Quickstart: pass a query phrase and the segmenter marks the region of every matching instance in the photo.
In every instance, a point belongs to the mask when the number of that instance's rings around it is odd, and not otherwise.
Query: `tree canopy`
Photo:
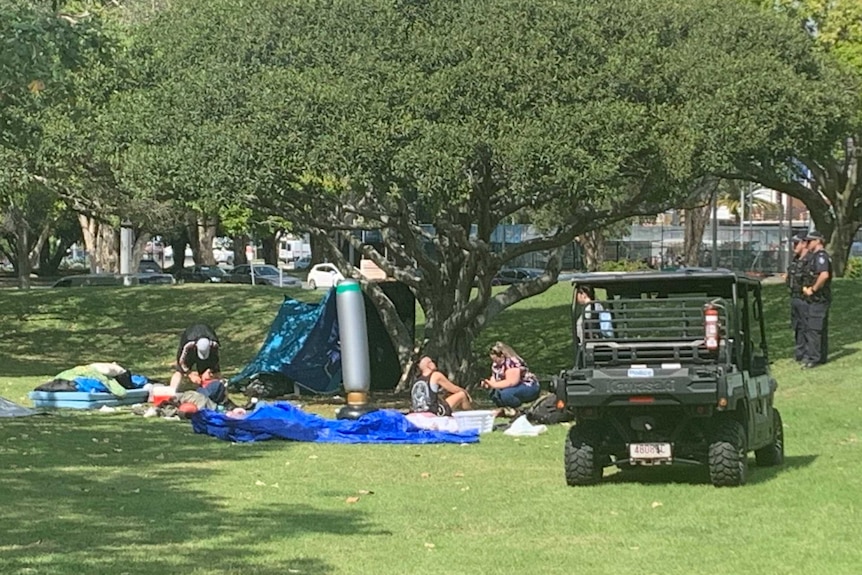
[[[563,247],[577,237],[629,218],[683,205],[698,182],[718,174],[760,180],[789,172],[803,160],[829,156],[848,129],[859,102],[852,85],[816,46],[814,37],[852,64],[855,52],[838,49],[846,35],[818,20],[817,35],[777,10],[764,10],[754,2],[643,0],[586,3],[549,0],[248,0],[189,0],[181,3],[131,4],[123,34],[107,35],[98,15],[75,19],[22,1],[0,0],[0,73],[0,143],[3,210],[16,206],[38,185],[80,211],[105,219],[141,214],[161,223],[192,215],[193,241],[204,245],[221,216],[229,228],[289,226],[308,233],[346,273],[356,275],[344,245],[350,243],[389,274],[411,287],[426,315],[424,349],[452,373],[466,377],[472,362],[471,343],[505,307],[547,289],[557,279]],[[543,253],[546,273],[531,282],[491,291],[492,278],[500,268],[529,252]],[[407,365],[415,343],[378,285],[364,281],[364,287],[382,313],[398,350]],[[500,247],[491,242],[496,225],[513,220],[539,223],[540,235]],[[363,246],[357,230],[373,230],[381,241]]]
[[[843,127],[846,92],[812,88],[833,81],[807,35],[784,18],[751,6],[718,1],[634,0],[625,3],[533,1],[343,0],[303,2],[194,0],[167,8],[137,38],[148,71],[139,89],[126,95],[134,102],[136,135],[124,157],[124,177],[204,206],[238,205],[277,214],[308,229],[346,273],[355,273],[344,255],[343,242],[351,241],[388,273],[411,287],[426,315],[426,348],[454,373],[468,373],[471,342],[501,310],[552,285],[559,270],[561,249],[576,236],[622,219],[679,205],[699,177],[732,169],[742,158],[771,166],[831,143]],[[490,284],[495,272],[518,256],[534,250],[547,254],[546,274],[533,281],[493,293]],[[543,222],[541,236],[495,251],[490,238],[495,226],[514,217]],[[385,316],[394,342],[406,360],[414,346],[390,302],[373,283],[364,286]],[[349,230],[379,230],[385,250],[362,245]]]
[[[806,205],[816,226],[827,238],[835,273],[843,275],[853,239],[862,222],[862,180],[859,176],[862,165],[862,99],[860,89],[862,85],[862,4],[856,0],[753,0],[768,12],[777,13],[808,34],[824,57],[838,64],[839,68],[830,68],[827,74],[810,79],[824,91],[835,95],[835,105],[826,110],[819,108],[821,101],[807,102],[808,112],[811,116],[820,116],[825,112],[846,121],[839,122],[824,120],[818,129],[816,122],[812,126],[820,137],[832,135],[828,145],[801,146],[796,154],[788,154],[783,161],[772,162],[753,156],[738,160],[735,176],[757,182],[801,200]]]

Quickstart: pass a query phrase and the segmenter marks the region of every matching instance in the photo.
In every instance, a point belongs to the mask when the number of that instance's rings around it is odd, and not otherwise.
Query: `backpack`
[[[544,424],[549,425],[572,421],[573,415],[563,410],[558,409],[556,405],[557,399],[556,394],[547,394],[534,401],[526,411],[525,415],[530,422],[536,425]]]

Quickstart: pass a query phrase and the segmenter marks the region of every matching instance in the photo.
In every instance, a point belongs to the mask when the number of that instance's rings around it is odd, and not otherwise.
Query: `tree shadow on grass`
[[[224,472],[224,461],[233,466],[253,466],[266,452],[290,450],[289,442],[271,442],[240,449],[228,443],[191,433],[187,425],[125,417],[80,415],[6,420],[0,428],[0,484],[4,485],[0,495],[0,547],[5,573],[127,573],[131,575],[190,572],[282,574],[289,571],[326,574],[335,568],[323,559],[284,553],[272,558],[266,554],[268,543],[286,541],[303,534],[368,535],[391,535],[376,528],[362,511],[335,512],[284,499],[290,494],[273,491],[272,501],[262,505],[234,503],[226,495],[205,489]]]
[[[709,471],[707,465],[679,465],[675,466],[641,467],[628,467],[620,470],[604,479],[605,482],[624,484],[630,483],[649,484],[675,484],[698,485],[710,485]],[[786,472],[811,465],[816,459],[817,455],[787,456],[782,466],[766,467],[757,466],[753,459],[749,458],[747,483],[752,484],[765,483]]]
[[[0,325],[0,376],[48,376],[77,365],[98,361],[116,361],[133,371],[154,378],[169,378],[180,333],[191,323],[203,321],[213,325],[222,341],[222,366],[228,373],[251,360],[259,349],[285,295],[299,297],[304,295],[290,291],[242,286],[208,286],[204,285],[155,288],[56,290],[36,290],[31,293],[0,294],[0,305],[4,310]]]

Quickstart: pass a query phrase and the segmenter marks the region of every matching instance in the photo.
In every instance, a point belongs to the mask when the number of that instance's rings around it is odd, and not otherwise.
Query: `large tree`
[[[812,77],[822,91],[841,95],[843,109],[830,109],[831,114],[850,119],[840,130],[820,130],[833,136],[829,144],[802,147],[797,153],[783,158],[741,157],[737,164],[737,171],[727,175],[757,182],[801,200],[807,207],[816,226],[828,240],[827,249],[832,253],[834,274],[843,276],[853,239],[862,223],[862,109],[860,90],[862,83],[862,3],[857,0],[751,0],[771,12],[777,11],[811,36],[822,52],[842,64],[844,73],[839,79],[833,74]],[[821,102],[805,100],[811,117],[822,116]]]
[[[558,270],[560,249],[575,237],[634,215],[654,212],[685,197],[691,182],[728,164],[742,150],[756,150],[761,157],[782,159],[802,146],[824,141],[819,131],[832,127],[825,116],[836,108],[833,98],[806,87],[811,78],[825,74],[806,37],[781,19],[722,2],[630,2],[625,5],[602,3],[432,2],[370,2],[328,11],[317,6],[312,17],[299,14],[290,30],[304,39],[288,61],[303,63],[292,71],[293,86],[283,106],[317,110],[319,135],[310,139],[331,184],[292,189],[287,199],[320,238],[330,238],[330,256],[345,265],[331,231],[364,228],[381,229],[387,254],[366,248],[366,255],[393,276],[411,286],[426,314],[426,350],[440,357],[442,365],[461,375],[469,371],[473,339],[505,308],[552,285]],[[549,250],[547,273],[535,281],[492,293],[489,282],[499,268],[525,252]],[[524,213],[540,214],[548,224],[543,236],[493,252],[489,240],[497,224]],[[386,298],[372,283],[365,288],[388,318],[400,350],[407,356],[411,347]],[[287,111],[284,123],[301,132],[301,116]],[[821,101],[821,114],[811,114],[804,102]],[[340,38],[339,44],[324,48],[325,34]],[[418,225],[432,223],[434,234]]]
[[[15,260],[21,287],[27,288],[34,253],[37,258],[48,232],[44,226],[48,218],[43,218],[35,228],[32,216],[41,210],[47,215],[57,198],[57,189],[61,182],[51,178],[59,150],[48,143],[48,135],[59,125],[70,122],[83,111],[79,101],[82,95],[79,77],[83,71],[100,61],[105,43],[99,19],[92,16],[80,19],[53,11],[50,5],[11,0],[0,0],[0,210],[4,217],[4,228],[10,243],[16,247]],[[67,158],[72,151],[67,148],[60,155]]]
[[[346,273],[357,275],[342,255],[343,242],[351,241],[390,275],[410,286],[426,316],[424,351],[439,356],[441,366],[468,381],[474,340],[507,306],[548,289],[557,279],[562,249],[576,237],[621,220],[682,203],[695,180],[730,167],[742,151],[777,161],[797,153],[800,141],[822,141],[821,132],[832,128],[833,95],[808,88],[811,80],[825,74],[806,36],[779,17],[743,5],[717,1],[633,0],[625,3],[494,0],[371,0],[303,2],[190,0],[170,9],[154,22],[151,46],[158,70],[145,94],[146,108],[164,128],[137,149],[130,145],[129,163],[143,177],[182,193],[272,211],[307,229]],[[521,255],[538,251],[547,253],[547,273],[531,282],[492,292],[491,279],[500,268]],[[362,283],[380,311],[406,366],[415,346],[389,299],[375,283]],[[541,236],[494,251],[490,237],[497,225],[512,218],[543,221]],[[379,230],[382,247],[361,246],[353,230]],[[808,114],[813,101],[823,113]]]

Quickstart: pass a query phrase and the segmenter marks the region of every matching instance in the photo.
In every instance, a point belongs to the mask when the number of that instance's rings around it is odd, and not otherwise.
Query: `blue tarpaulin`
[[[252,412],[242,418],[233,418],[215,411],[205,410],[193,415],[191,421],[195,432],[209,435],[225,440],[240,442],[250,442],[274,439],[327,443],[390,443],[395,444],[470,443],[479,442],[478,431],[457,433],[423,430],[414,425],[402,414],[393,410],[380,410],[369,413],[356,420],[334,420],[307,413],[286,402],[277,402],[270,404],[261,404]]]
[[[320,303],[312,304],[286,297],[258,354],[238,375],[231,379],[230,384],[233,389],[240,382],[262,374],[279,374],[285,376],[300,386],[316,393],[328,394],[338,391],[341,385],[341,360],[334,290],[329,290]]]

